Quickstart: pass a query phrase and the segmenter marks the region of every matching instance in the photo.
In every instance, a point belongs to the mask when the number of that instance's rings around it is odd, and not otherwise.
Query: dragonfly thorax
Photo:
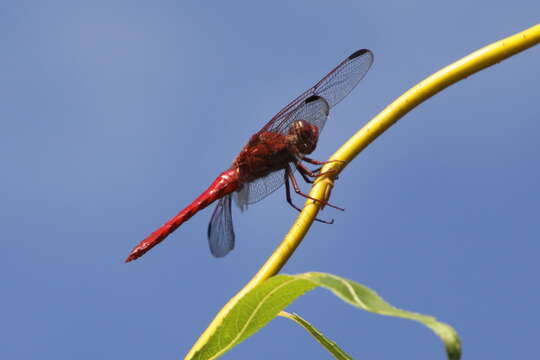
[[[315,149],[317,144],[319,132],[318,127],[304,120],[297,120],[292,123],[289,128],[287,139],[290,146],[295,150],[301,154],[308,154],[312,153]]]

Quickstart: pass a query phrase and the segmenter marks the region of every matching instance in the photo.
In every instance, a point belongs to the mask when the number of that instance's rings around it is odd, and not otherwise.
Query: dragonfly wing
[[[208,237],[210,250],[213,256],[218,257],[223,257],[233,250],[235,242],[235,236],[233,227],[231,207],[231,196],[229,195],[220,199],[217,204],[212,215],[208,228]]]
[[[248,183],[244,184],[243,188],[238,192],[236,198],[235,196],[236,203],[241,210],[245,210],[249,204],[255,203],[261,200],[275,191],[283,185],[285,170],[278,170],[262,178],[257,179]]]
[[[313,88],[313,93],[326,99],[332,108],[351,92],[363,78],[373,63],[373,53],[365,48],[352,54],[326,76],[317,84]]]
[[[250,182],[244,185],[235,198],[237,204],[243,211],[248,204],[252,204],[261,200],[276,190],[284,184],[285,178],[285,170],[282,169],[271,173],[266,176]],[[304,120],[319,127],[319,129],[323,127],[329,113],[329,105],[325,99],[319,96],[314,95],[304,100],[302,105],[296,108],[295,111],[290,113],[291,123],[297,120]],[[296,167],[292,166],[290,171],[295,171]]]
[[[291,114],[295,113],[299,107],[303,106],[305,100],[314,95],[323,97],[331,108],[338,103],[351,92],[365,75],[373,63],[373,53],[366,49],[362,49],[355,52],[348,57],[316,84],[294,100],[279,112],[265,125],[261,131],[268,131],[279,132],[285,134],[293,120]]]

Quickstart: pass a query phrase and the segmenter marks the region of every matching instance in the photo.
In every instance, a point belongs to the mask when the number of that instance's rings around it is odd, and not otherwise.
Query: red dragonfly
[[[231,208],[231,200],[233,192],[238,206],[242,209],[264,198],[285,183],[287,202],[297,210],[301,210],[291,202],[289,179],[292,182],[295,192],[304,197],[311,198],[301,192],[293,173],[296,168],[306,182],[312,183],[314,178],[321,175],[320,168],[312,171],[303,165],[302,161],[316,165],[325,164],[306,157],[315,150],[320,133],[329,115],[329,110],[347,96],[365,75],[373,61],[373,53],[366,49],[361,49],[350,55],[311,88],[295,99],[279,112],[258,132],[253,135],[234,160],[230,168],[219,175],[209,187],[193,202],[136,246],[125,260],[127,262],[137,259],[162,241],[182,224],[198,212],[219,199],[208,227],[208,237],[211,254],[216,257],[223,257],[234,248],[235,238],[233,227]]]

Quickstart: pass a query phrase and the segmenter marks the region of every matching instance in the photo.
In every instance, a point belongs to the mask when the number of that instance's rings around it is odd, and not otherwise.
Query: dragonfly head
[[[288,134],[288,138],[291,144],[299,153],[304,154],[308,154],[312,153],[315,149],[317,144],[319,133],[318,127],[304,120],[297,120],[292,123],[289,128]]]

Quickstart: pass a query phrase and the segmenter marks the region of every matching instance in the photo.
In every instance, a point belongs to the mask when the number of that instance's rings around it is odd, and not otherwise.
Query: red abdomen
[[[206,191],[201,194],[197,199],[141,242],[131,251],[125,262],[129,262],[138,258],[165,239],[170,234],[176,230],[180,225],[189,219],[199,211],[203,209],[215,201],[233,192],[239,188],[240,184],[238,180],[238,172],[236,168],[232,168],[219,175]]]

